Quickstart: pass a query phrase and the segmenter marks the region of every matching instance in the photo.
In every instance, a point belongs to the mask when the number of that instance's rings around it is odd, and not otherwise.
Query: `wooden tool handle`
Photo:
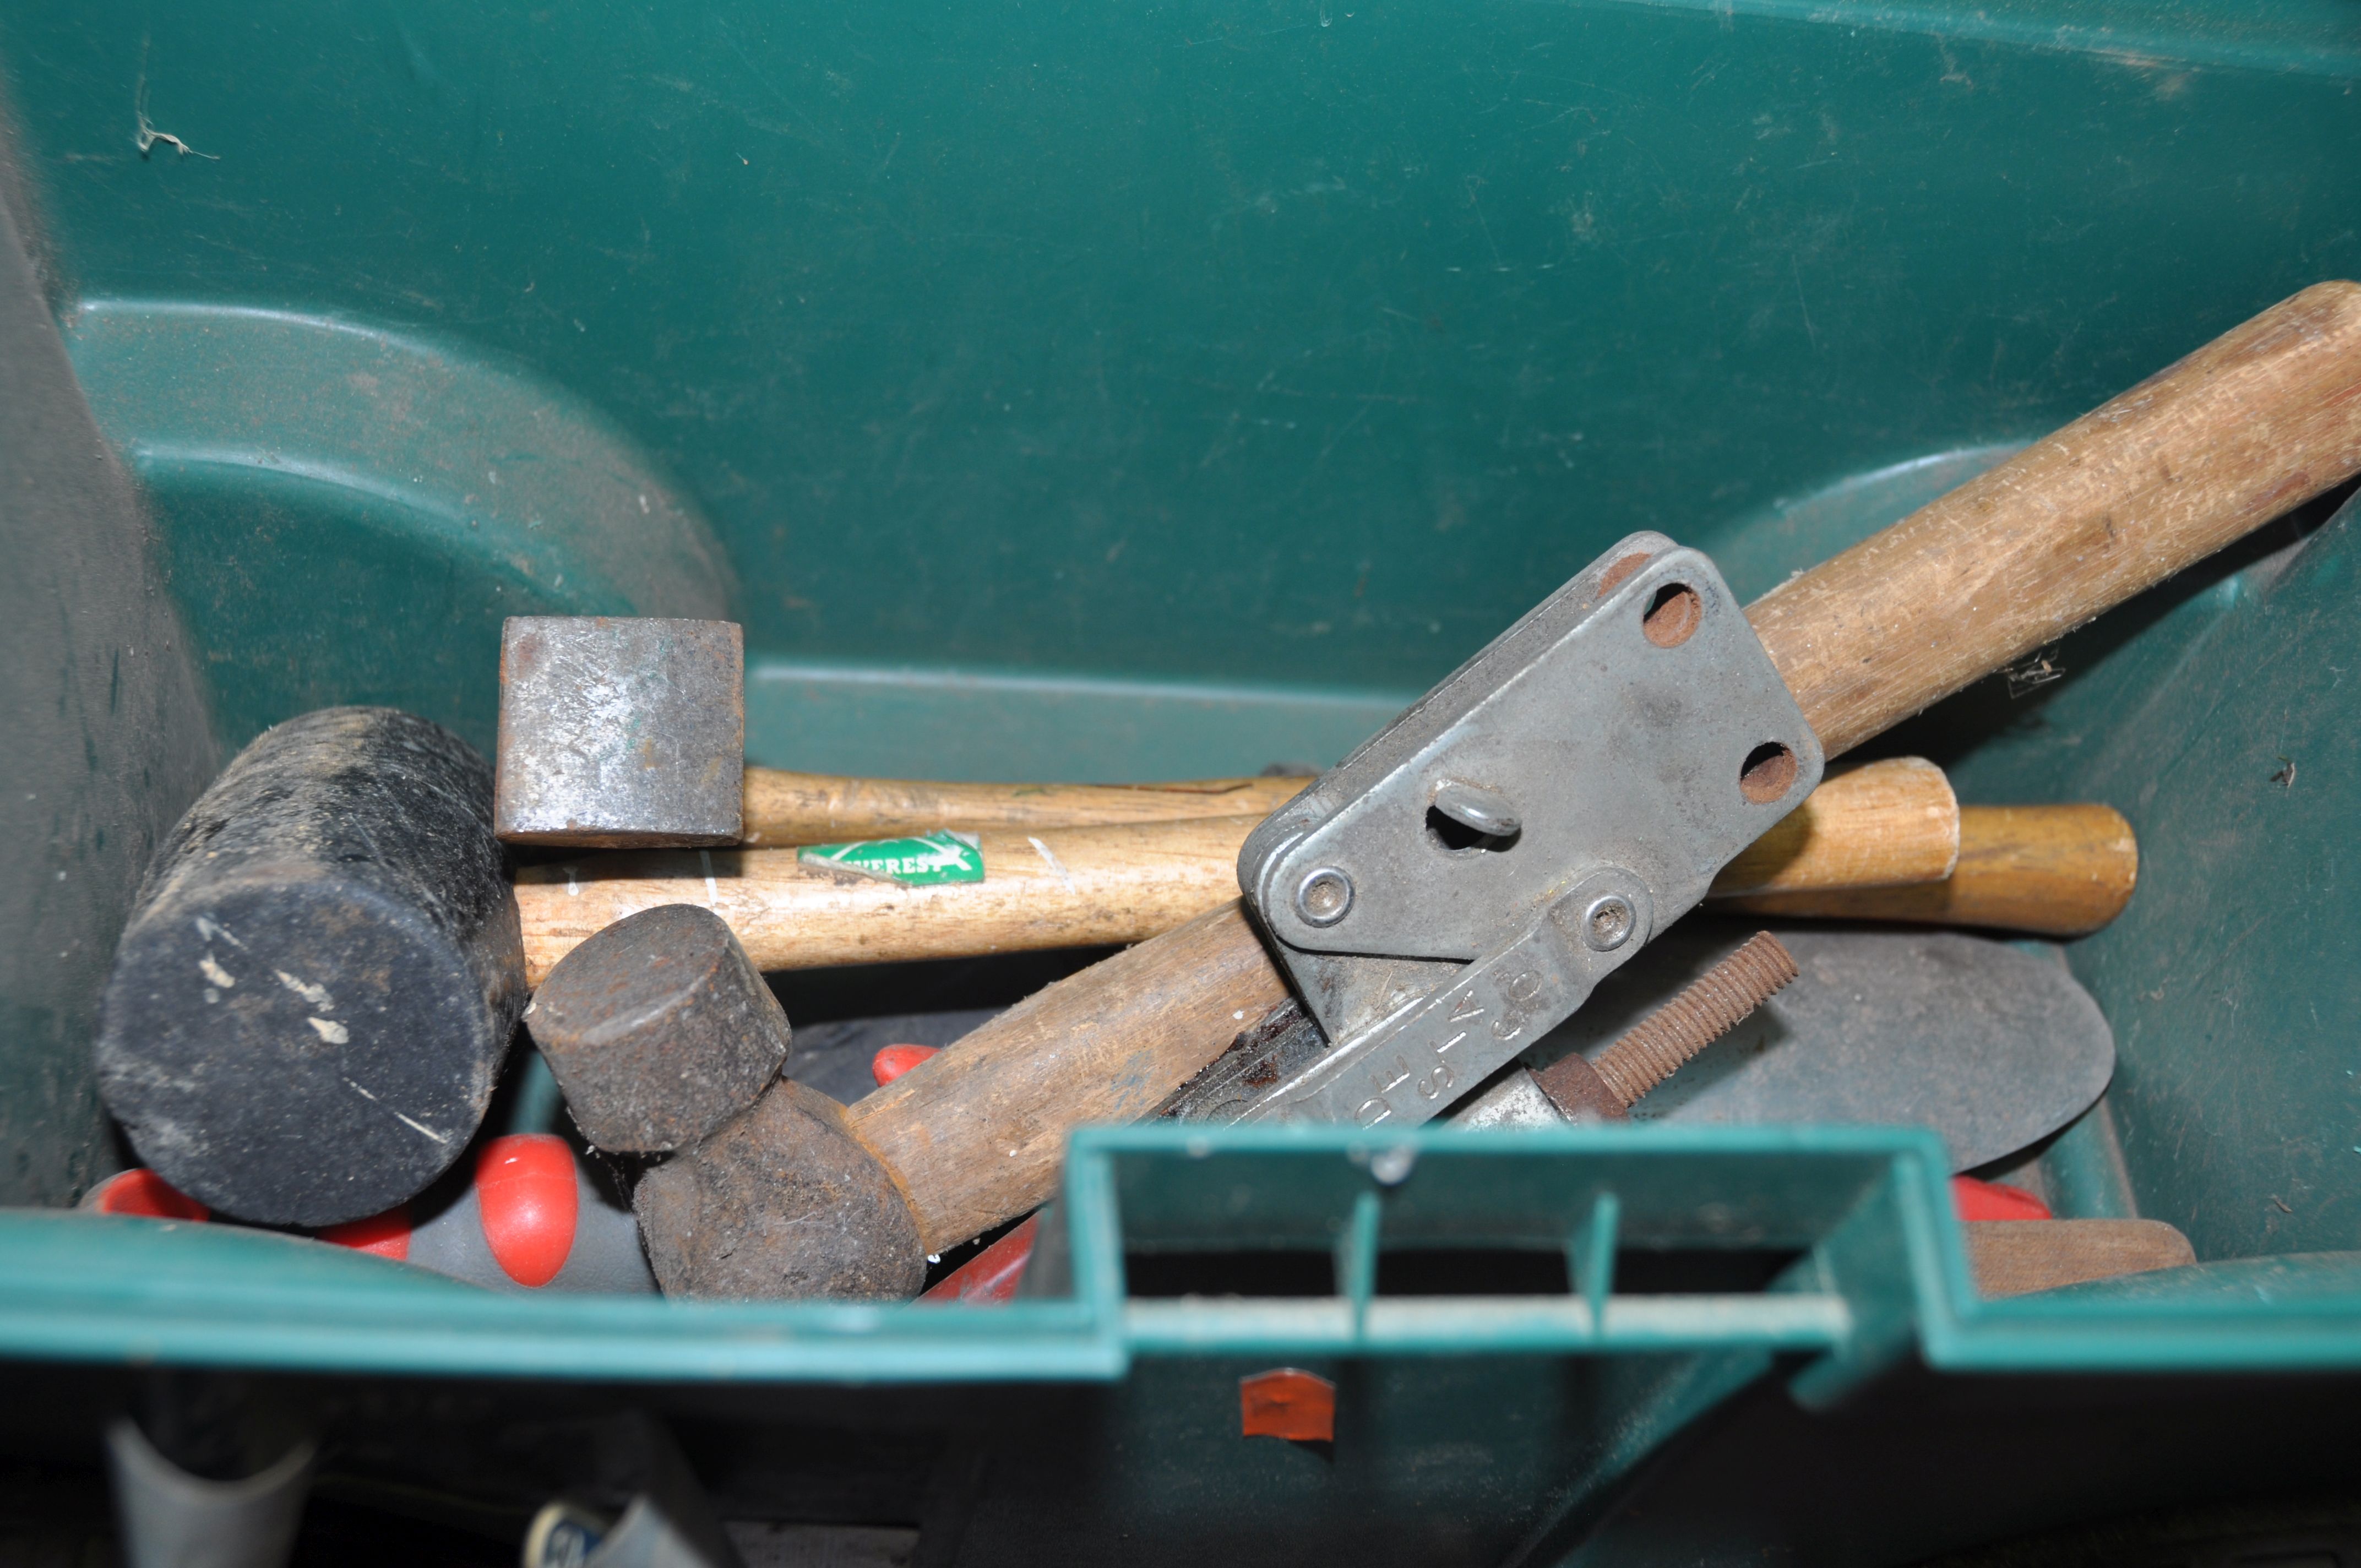
[[[1942,769],[1921,758],[1897,758],[1831,771],[1804,804],[1727,865],[1712,883],[1712,895],[1810,888],[1875,887],[1938,881],[1949,875],[1960,850],[1959,806]]]
[[[917,1216],[927,1250],[938,1253],[1048,1199],[1054,1187],[1066,1136],[1076,1124],[1134,1120],[1149,1111],[1289,993],[1235,898],[1209,913],[1044,990],[847,1109],[851,1130],[899,1178]]]
[[[2269,309],[2093,411],[1850,550],[1769,592],[1748,615],[1831,757],[2154,585],[2361,470],[2361,284],[2322,282]]]
[[[2041,443],[1833,560],[1776,588],[1748,611],[1830,757],[2059,635],[2361,469],[2361,285],[2320,284],[2269,310]],[[1138,1114],[1227,1042],[1218,1028],[1142,1044],[1140,1060],[1158,1069],[1117,1106],[1108,1102],[1130,1059],[1115,1054],[1109,1077],[1038,1072],[1014,1058],[976,1081],[1022,1086],[1016,1100],[965,1099],[955,1090],[958,1058],[988,1036],[995,1058],[1039,1055],[1109,1076],[1102,1015],[1179,1016],[1229,1022],[1285,992],[1256,935],[1243,918],[1208,920],[1189,930],[1186,963],[1129,963],[1157,943],[1121,956],[1053,987],[1060,1000],[1027,1032],[996,1033],[1014,1013],[895,1082],[915,1094],[923,1074],[944,1088],[931,1091],[924,1127],[903,1128],[903,1099],[862,1102],[864,1124],[881,1154],[902,1168],[935,1241],[963,1239],[1018,1212],[1048,1191],[1062,1134],[1090,1120]],[[1004,1181],[994,1161],[1034,1167],[1029,1181]]]
[[[516,884],[529,977],[534,986],[574,947],[622,917],[665,904],[709,906],[730,927],[758,968],[768,970],[1145,940],[1235,897],[1235,858],[1256,816],[1115,826],[981,832],[984,880],[913,888],[805,864],[794,850],[597,852],[522,872]],[[1926,762],[1907,758],[1851,770],[1828,782],[1742,861],[1752,885],[1782,888],[1880,885],[1943,876],[1957,852],[1956,808],[1941,772]]]
[[[773,970],[1140,941],[1236,897],[1235,857],[1259,816],[1094,828],[979,834],[984,875],[981,882],[911,886],[804,863],[794,850],[620,851],[527,869],[515,885],[530,982],[536,985],[572,948],[620,918],[663,905],[686,904],[709,907],[730,926],[758,969]]]
[[[744,770],[742,842],[749,846],[795,846],[902,836],[951,828],[973,831],[997,828],[1078,827],[1268,815],[1300,793],[1311,781],[1301,777],[1264,777],[1141,784],[985,784],[885,780],[796,773],[750,766]]]
[[[2094,1280],[2194,1264],[2193,1249],[2184,1234],[2169,1223],[2153,1220],[2070,1220],[1974,1222],[1963,1225],[1971,1272],[1979,1295],[1988,1298],[2014,1296]]]
[[[2138,849],[2128,821],[2103,805],[1960,807],[1958,864],[1949,878],[1913,886],[1762,893],[1726,900],[1716,906],[1763,914],[1981,927],[2058,937],[2081,936],[2101,928],[2121,912],[2136,886]]]

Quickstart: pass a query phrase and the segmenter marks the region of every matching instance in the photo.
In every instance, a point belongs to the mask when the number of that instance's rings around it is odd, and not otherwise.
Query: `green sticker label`
[[[906,885],[982,882],[984,878],[984,864],[976,835],[954,831],[939,831],[917,837],[807,847],[798,850],[799,862],[829,869],[848,871]]]

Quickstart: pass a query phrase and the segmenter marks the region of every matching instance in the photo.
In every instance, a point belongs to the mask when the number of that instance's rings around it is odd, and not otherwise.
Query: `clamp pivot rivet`
[[[1299,885],[1295,899],[1296,912],[1306,924],[1319,928],[1335,925],[1346,916],[1355,895],[1352,883],[1343,872],[1333,867],[1323,867],[1309,872]]]
[[[1594,951],[1606,952],[1617,949],[1631,938],[1636,924],[1635,913],[1630,901],[1621,894],[1607,894],[1593,901],[1584,912],[1581,927],[1584,942]]]

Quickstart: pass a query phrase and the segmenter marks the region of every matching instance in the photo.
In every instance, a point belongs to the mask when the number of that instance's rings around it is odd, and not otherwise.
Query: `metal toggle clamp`
[[[1218,1121],[1345,1120],[1366,1126],[1414,1124],[1433,1117],[1584,1003],[1598,983],[1704,896],[1717,871],[1804,799],[1822,777],[1823,748],[1709,558],[1652,532],[1626,537],[1250,835],[1238,861],[1245,898],[1327,1044],[1287,1052],[1285,1076],[1257,1093],[1204,1108]]]

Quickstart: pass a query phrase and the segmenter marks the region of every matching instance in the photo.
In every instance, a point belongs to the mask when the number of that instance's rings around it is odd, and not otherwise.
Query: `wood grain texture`
[[[2106,925],[2125,906],[2136,886],[2139,851],[2131,826],[2117,811],[2102,804],[2029,806],[1970,806],[1959,808],[1960,847],[1957,869],[1944,881],[1911,886],[1762,894],[1719,901],[1715,907],[1763,914],[1978,927],[2057,937],[2083,936]]]
[[[803,773],[750,766],[744,771],[742,834],[747,846],[781,847],[902,836],[949,828],[976,831],[994,828],[1096,826],[1267,815],[1300,793],[1312,781],[1300,777],[1264,777],[1136,784],[939,783]]]
[[[765,971],[1144,940],[1236,897],[1235,856],[1258,816],[1097,828],[980,834],[985,873],[982,882],[913,887],[804,865],[792,850],[614,852],[528,869],[518,876],[516,891],[530,982],[536,985],[566,952],[615,920],[661,905],[687,904],[709,908],[729,925],[758,969]]]
[[[850,1129],[898,1177],[917,1212],[927,1250],[937,1253],[1044,1201],[1054,1189],[1067,1134],[1080,1124],[1131,1121],[1146,1113],[1289,993],[1235,899],[1181,926],[1038,992],[847,1110]]]
[[[1748,614],[1831,757],[2054,638],[2361,469],[2361,286],[2331,282],[2294,296],[1912,517],[1771,593]],[[969,1237],[1034,1205],[1051,1190],[1065,1133],[1076,1124],[1141,1115],[1287,992],[1241,912],[1230,905],[1051,987],[857,1106],[858,1135],[900,1175],[931,1251]],[[2004,1238],[1973,1244],[1999,1255],[2015,1245]],[[2029,1265],[1995,1281],[2036,1277]]]
[[[1235,896],[1235,856],[1258,817],[1233,817],[1091,828],[982,831],[985,881],[912,888],[802,865],[793,850],[594,852],[520,872],[517,887],[529,977],[535,986],[571,948],[619,919],[670,903],[708,906],[732,928],[758,968],[767,970],[1144,940]],[[1941,876],[1956,847],[1950,793],[1940,771],[1919,760],[1895,760],[1839,774],[1771,834],[1753,865],[1778,888],[1806,888]]]
[[[1806,802],[1726,866],[1711,883],[1713,895],[1802,888],[1876,887],[1938,881],[1950,874],[1960,849],[1959,806],[1942,769],[1921,758],[1895,758],[1831,771]]]
[[[1966,485],[1756,601],[1747,614],[1830,756],[1836,755],[2148,587],[2361,470],[2361,284],[2322,282],[2278,304]]]
[[[1979,1294],[1987,1298],[2015,1296],[2092,1280],[2194,1264],[2191,1244],[2174,1226],[2158,1220],[2072,1220],[1976,1222],[1963,1224],[1971,1277]]]

